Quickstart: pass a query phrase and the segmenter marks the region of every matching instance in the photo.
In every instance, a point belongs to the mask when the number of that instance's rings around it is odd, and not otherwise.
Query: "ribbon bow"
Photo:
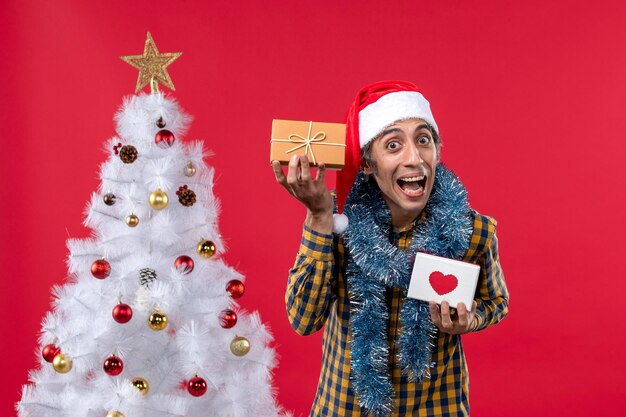
[[[294,143],[299,143],[301,144],[286,151],[286,153],[290,153],[299,149],[306,146],[305,154],[311,153],[311,156],[314,164],[317,164],[315,156],[313,151],[312,144],[315,143],[320,142],[326,139],[326,133],[322,131],[317,132],[313,137],[311,137],[312,125],[312,121],[309,122],[308,134],[306,138],[300,135],[294,133],[288,136],[288,141]],[[295,138],[301,139],[299,140],[293,138]],[[331,145],[330,143],[325,145]]]

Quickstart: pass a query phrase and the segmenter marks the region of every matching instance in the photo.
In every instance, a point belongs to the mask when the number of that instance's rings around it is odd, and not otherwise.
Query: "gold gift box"
[[[274,119],[272,123],[271,150],[270,161],[277,160],[283,165],[287,165],[294,154],[299,155],[307,154],[310,164],[315,167],[320,163],[324,163],[327,168],[341,170],[345,164],[345,139],[346,125],[341,123],[334,123],[282,120]]]

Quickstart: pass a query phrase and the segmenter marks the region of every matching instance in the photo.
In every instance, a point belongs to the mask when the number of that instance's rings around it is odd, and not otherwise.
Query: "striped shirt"
[[[301,335],[309,335],[324,327],[322,365],[317,392],[310,415],[316,417],[366,416],[366,412],[359,406],[350,381],[350,311],[344,260],[345,247],[341,235],[321,234],[305,226],[300,247],[294,267],[290,271],[285,299],[289,319],[293,328]],[[395,393],[393,416],[469,416],[469,385],[468,372],[460,336],[438,332],[432,356],[433,365],[430,378],[425,378],[421,383],[411,382],[400,371],[397,356],[398,348],[397,341],[401,332],[400,311],[407,290],[391,287],[385,293],[389,313],[388,338],[390,357],[390,374]],[[498,322],[508,313],[508,292],[498,258],[497,239],[495,233],[496,221],[472,211],[474,227],[469,248],[463,260],[481,266],[478,284],[475,296],[477,307],[471,330],[478,331]],[[399,249],[408,250],[411,241],[413,229],[402,232],[394,232],[389,238]]]

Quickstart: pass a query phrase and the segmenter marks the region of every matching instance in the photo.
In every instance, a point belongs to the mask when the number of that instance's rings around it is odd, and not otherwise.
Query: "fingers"
[[[323,184],[325,178],[326,168],[324,163],[320,163],[318,166],[318,168],[315,180],[319,182],[320,180]]]
[[[298,177],[299,157],[295,154],[290,160],[288,165],[287,182],[291,187],[296,187],[298,184]]]
[[[307,182],[311,180],[310,166],[307,155],[305,154],[306,155],[302,155],[299,157],[300,163],[300,180],[303,182]]]
[[[437,304],[433,301],[429,301],[429,308],[431,316],[431,318],[434,324],[439,328],[441,328],[441,318]]]
[[[458,323],[461,328],[465,329],[468,325],[469,320],[468,313],[467,309],[464,303],[460,303],[457,305],[458,317]]]
[[[472,306],[472,310],[468,311],[464,303],[459,303],[455,309],[458,316],[452,317],[450,305],[446,300],[442,302],[439,309],[434,301],[429,301],[429,308],[432,321],[440,331],[451,334],[461,334],[469,332],[471,322],[472,322],[477,303],[474,301]]]
[[[276,161],[272,161],[271,163],[275,176],[277,182],[282,186],[293,196],[294,196],[293,190],[292,189],[289,185],[287,179],[287,178],[283,172],[280,162]]]
[[[443,329],[447,331],[452,330],[453,328],[453,324],[452,320],[450,316],[450,309],[449,304],[447,301],[443,301],[441,304],[440,310],[441,314],[441,324]]]
[[[287,186],[287,179],[283,172],[282,168],[279,162],[274,160],[271,163],[275,176],[276,179],[278,183],[284,186]]]

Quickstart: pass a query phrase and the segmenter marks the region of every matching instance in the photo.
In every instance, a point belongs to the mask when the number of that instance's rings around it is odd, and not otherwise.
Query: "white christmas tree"
[[[181,54],[160,54],[149,34],[143,55],[122,58],[141,69],[137,91],[150,82],[153,93],[128,97],[116,116],[117,136],[109,140],[106,147],[109,157],[100,168],[101,185],[87,207],[85,225],[93,230],[91,239],[69,239],[68,282],[53,289],[53,307],[42,322],[40,367],[30,373],[31,384],[25,385],[17,408],[19,417],[87,417],[278,416],[283,412],[276,403],[270,376],[276,360],[274,350],[268,346],[271,336],[257,314],[238,311],[237,299],[244,294],[244,277],[219,259],[224,249],[216,223],[220,206],[212,191],[213,169],[204,164],[203,142],[195,141],[185,144],[181,140],[191,119],[175,101],[159,92],[157,81],[174,88],[165,68]]]

